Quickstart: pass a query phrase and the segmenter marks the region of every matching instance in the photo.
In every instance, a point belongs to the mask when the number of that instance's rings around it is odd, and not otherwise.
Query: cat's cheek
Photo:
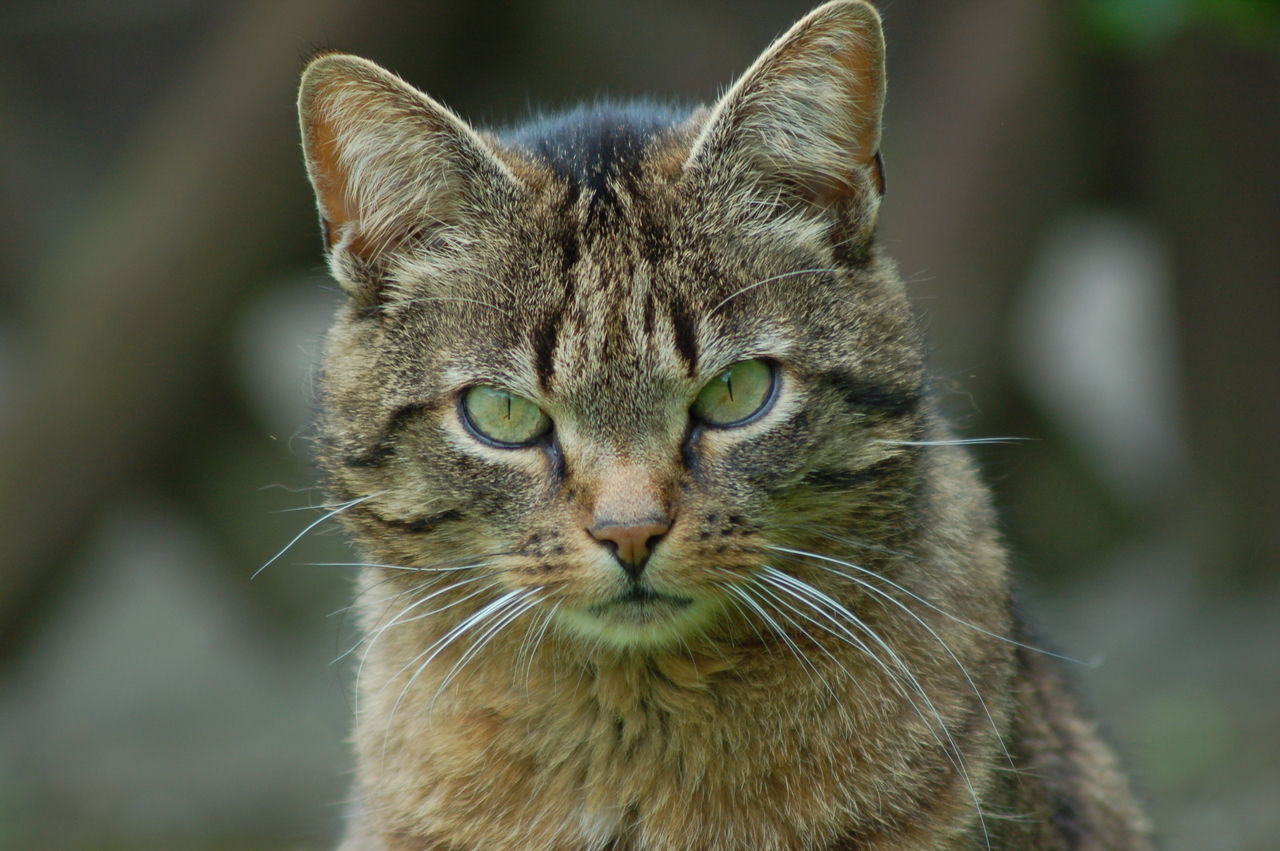
[[[784,491],[798,480],[813,462],[814,441],[807,413],[802,410],[785,422],[763,434],[756,440],[735,443],[716,453],[708,452],[702,479],[708,488],[723,492],[727,507],[731,512],[750,516],[768,509],[773,494]]]
[[[471,490],[518,512],[531,510],[548,497],[550,487],[556,478],[557,459],[538,445],[516,448],[504,448],[486,444],[472,436],[456,418],[446,418],[439,433],[440,446],[451,459],[454,470],[449,479],[453,486]]]

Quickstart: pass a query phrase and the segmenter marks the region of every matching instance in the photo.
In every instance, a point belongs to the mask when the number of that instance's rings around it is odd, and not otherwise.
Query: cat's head
[[[538,122],[502,138],[477,132],[439,104],[372,63],[347,55],[320,55],[305,71],[300,99],[304,144],[333,274],[350,296],[328,338],[320,451],[334,496],[351,504],[343,514],[371,561],[459,578],[448,599],[472,599],[458,608],[542,606],[569,632],[621,646],[654,646],[721,628],[747,604],[735,590],[767,565],[786,565],[788,546],[841,536],[888,547],[902,531],[915,473],[900,442],[919,435],[922,355],[912,315],[896,276],[872,243],[883,180],[878,152],[884,87],[882,38],[876,13],[862,2],[834,2],[817,10],[773,44],[714,108],[673,120],[657,108],[601,107]]]

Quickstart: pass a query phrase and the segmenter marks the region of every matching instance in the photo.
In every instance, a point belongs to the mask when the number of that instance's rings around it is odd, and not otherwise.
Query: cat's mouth
[[[707,598],[690,597],[658,591],[646,583],[634,582],[613,597],[578,608],[566,608],[560,611],[563,622],[576,633],[593,642],[604,642],[616,647],[635,648],[651,648],[670,645],[679,642],[692,633],[699,631],[718,609],[714,601]]]
[[[689,598],[659,592],[646,585],[633,583],[624,591],[612,599],[592,605],[588,610],[591,614],[604,618],[643,622],[658,620],[690,605],[694,602]]]

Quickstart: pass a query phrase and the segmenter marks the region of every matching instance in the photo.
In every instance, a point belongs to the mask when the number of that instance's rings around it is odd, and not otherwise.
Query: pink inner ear
[[[879,50],[872,44],[862,41],[850,41],[845,48],[836,53],[834,58],[848,71],[842,82],[851,101],[855,105],[856,114],[850,117],[848,127],[852,131],[849,148],[860,166],[871,166],[878,152],[880,140],[880,115],[883,104],[883,79],[882,58]]]
[[[812,202],[824,206],[843,202],[861,181],[853,174],[854,169],[870,169],[872,182],[879,194],[883,194],[883,175],[879,158],[880,126],[884,87],[882,54],[872,36],[863,34],[862,38],[845,39],[841,47],[831,52],[831,60],[843,70],[834,82],[842,91],[848,110],[841,122],[828,131],[836,145],[850,154],[849,166],[832,163],[826,173],[817,176],[809,187]]]
[[[331,124],[313,117],[309,127],[310,147],[309,151],[314,180],[322,211],[324,236],[327,248],[332,249],[344,230],[343,226],[351,222],[355,217],[349,194],[349,175],[341,160],[337,134]]]

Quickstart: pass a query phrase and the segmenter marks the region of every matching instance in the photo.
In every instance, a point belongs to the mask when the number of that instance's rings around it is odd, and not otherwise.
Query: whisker
[[[1001,437],[970,438],[935,440],[891,440],[877,439],[870,442],[884,445],[929,447],[930,446],[962,446],[1000,444],[1013,444],[1032,441],[1037,438],[1005,436]]]
[[[982,808],[964,759],[963,754],[934,703],[915,675],[892,647],[864,622],[833,598],[801,580],[766,565],[763,569],[767,575],[783,583],[774,587],[788,587],[818,600],[846,618],[885,652],[903,674],[933,715],[948,743],[943,743],[926,719],[926,727],[965,781],[980,822],[988,849],[990,844]],[[876,654],[869,654],[875,660]]]
[[[922,685],[898,654],[873,630],[836,601],[804,582],[765,565],[763,569],[770,572],[770,579],[785,578],[794,582],[794,589],[780,583],[773,586],[839,624],[812,601],[795,592],[797,588],[810,592],[845,616],[888,653],[914,691],[918,694],[934,717],[936,728],[903,686],[901,678],[859,639],[842,626],[838,632],[810,617],[761,586],[762,591],[800,616],[858,648],[882,669],[896,689],[918,715],[933,739],[962,777],[975,807],[985,838],[987,834],[983,811],[961,751],[937,708]],[[838,661],[822,643],[779,610],[780,614],[836,662],[843,672],[856,684],[856,680],[844,665]],[[759,581],[760,577],[756,576],[752,580]],[[945,743],[939,731],[946,737]],[[989,838],[986,844],[990,849]]]
[[[330,510],[340,507],[343,503],[322,503],[318,504],[311,504],[278,509],[274,509],[269,513],[274,514],[296,513],[300,512],[322,510]]]
[[[843,638],[872,659],[891,680],[898,680],[904,676],[915,692],[919,694],[933,713],[941,728],[946,729],[939,713],[919,681],[904,660],[866,623],[833,598],[799,579],[769,566],[764,564],[765,576],[775,587],[822,614],[839,628],[838,636]],[[826,606],[845,618],[886,652],[901,674],[888,667],[878,655],[821,607]],[[907,693],[901,692],[906,699],[911,700]],[[922,716],[927,726],[931,723]],[[829,630],[824,624],[818,624]]]
[[[547,611],[541,621],[541,625],[536,630],[530,631],[516,656],[512,669],[514,677],[523,664],[526,695],[528,694],[535,656],[558,609],[562,604],[564,600],[557,600],[553,606]]]
[[[471,564],[447,567],[431,566],[415,566],[375,563],[353,562],[310,562],[304,566],[319,567],[335,567],[374,568],[401,571],[435,573],[461,571],[475,568],[482,564]]]
[[[711,317],[725,304],[746,292],[755,288],[774,281],[805,274],[828,273],[834,273],[839,270],[831,268],[814,268],[793,271],[773,276],[756,282],[741,288],[720,301],[706,313],[706,318]]]
[[[379,689],[379,694],[396,679],[421,659],[425,658],[412,673],[401,690],[387,716],[386,729],[384,733],[381,758],[385,762],[386,752],[394,720],[400,707],[412,686],[436,657],[459,637],[503,610],[512,600],[527,592],[523,588],[507,592],[469,615],[389,677]]]
[[[830,659],[831,659],[850,681],[865,697],[866,691],[862,684],[844,664],[815,636],[800,627],[802,633]],[[780,605],[785,607],[807,621],[838,637],[843,637],[824,624],[816,620],[784,599],[778,596],[771,588],[758,584],[759,590],[768,596]],[[850,634],[847,644],[850,639],[878,664],[884,665],[879,659],[855,637]],[[890,675],[891,680],[896,677],[885,667],[886,674]],[[799,628],[795,621],[788,618],[791,623]],[[757,583],[759,582],[758,577],[750,577]]]
[[[829,684],[816,669],[811,660],[807,658],[790,636],[742,586],[731,584],[726,584],[722,586],[738,597],[752,610],[756,612],[773,631],[785,644],[810,677],[811,681],[816,685],[820,683],[834,696]]]
[[[814,601],[796,591],[813,591],[821,602],[826,602],[817,590],[798,580],[795,587],[789,587],[772,576],[766,578],[779,590],[821,614],[837,626],[835,630],[826,624],[814,620],[807,615],[799,614],[859,650],[876,664],[894,685],[899,694],[904,697],[931,732],[940,747],[947,748],[934,731],[933,725],[905,689],[904,684],[909,685],[925,702],[940,726],[945,730],[945,726],[938,711],[917,679],[906,664],[879,636],[874,630],[842,606],[835,602],[835,608],[850,619],[854,626],[885,648],[897,666],[898,672],[891,668],[864,642]],[[762,569],[774,572],[777,577],[794,579],[766,565]]]
[[[417,678],[436,657],[459,637],[495,613],[500,611],[512,600],[524,593],[524,589],[517,589],[505,593],[469,615],[385,680],[383,689],[422,659],[426,657],[406,683],[393,707],[391,714],[393,718],[396,710],[410,687]]]
[[[1075,664],[1088,667],[1088,663],[1041,648],[1036,647],[990,631],[971,623],[923,598],[887,577],[856,564],[832,557],[806,551],[766,544],[764,548],[800,557],[837,565],[851,569],[880,581],[907,595],[918,602],[961,625],[987,636],[1010,644],[1017,647]],[[854,579],[850,574],[818,564],[817,567],[847,578]],[[902,603],[889,595],[889,599],[900,605]]]
[[[356,672],[355,683],[358,696],[360,683],[365,665],[374,645],[385,632],[393,627],[421,620],[438,614],[463,603],[493,588],[495,584],[491,582],[447,604],[410,617],[404,617],[411,611],[437,596],[473,582],[491,579],[496,573],[489,573],[457,582],[422,597],[403,609],[392,619],[378,628],[374,635],[362,639],[335,661],[339,661],[347,655],[353,652],[363,644],[365,648]]]
[[[790,531],[800,531],[819,536],[825,539],[866,550],[885,554],[912,561],[916,560],[915,556],[910,553],[873,543],[835,534],[815,524],[771,524],[770,528],[775,530]]]
[[[328,613],[326,617],[341,616],[358,609],[363,598],[367,594],[398,579],[394,576],[385,576],[368,586],[359,590],[350,604],[343,606]],[[422,583],[403,590],[395,594],[387,600],[387,610],[397,600],[421,590],[428,583]]]
[[[410,612],[438,596],[475,582],[490,579],[496,575],[496,570],[491,572],[455,582],[426,594],[403,608],[391,619],[380,626],[372,636],[366,636],[363,641],[367,646],[366,653],[383,633],[396,626],[418,621],[447,610],[483,592],[493,584],[491,583],[443,606],[419,613],[411,617],[406,617]],[[409,594],[429,589],[433,586],[428,585],[424,588],[411,589],[394,596],[393,601]]]
[[[376,492],[349,501],[339,505],[308,525],[292,539],[278,552],[255,571],[249,579],[255,579],[264,570],[281,557],[310,531],[324,522],[361,503],[380,495],[385,492]]]
[[[967,668],[943,638],[917,613],[897,599],[859,578],[848,577],[861,587],[894,604],[926,630],[950,658],[966,680],[988,720],[995,735],[996,740],[1008,763],[1013,766],[1013,760],[1005,745],[998,726],[981,692]],[[772,568],[766,568],[791,581],[811,587],[797,579]]]
[[[743,609],[735,597],[728,598],[728,601],[735,609],[752,630],[762,645],[767,644],[765,637],[759,630],[747,611]],[[729,583],[717,581],[712,583],[717,587],[727,591],[731,589]]]
[[[501,614],[476,638],[443,679],[428,705],[428,714],[433,711],[437,700],[453,680],[478,653],[508,626],[526,612],[535,607],[539,601],[537,597],[538,587],[527,589],[525,594],[506,607],[506,611]]]

